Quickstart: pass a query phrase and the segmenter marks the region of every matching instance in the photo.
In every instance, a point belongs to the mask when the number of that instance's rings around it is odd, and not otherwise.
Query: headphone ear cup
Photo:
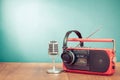
[[[69,65],[73,64],[75,60],[75,56],[73,52],[70,50],[66,50],[65,52],[64,50],[61,56],[62,59],[65,64]]]

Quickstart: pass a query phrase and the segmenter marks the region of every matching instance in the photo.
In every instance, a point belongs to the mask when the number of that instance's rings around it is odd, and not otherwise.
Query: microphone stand
[[[62,72],[62,70],[56,68],[55,59],[56,55],[50,55],[52,59],[52,66],[53,64],[52,69],[48,69],[47,72],[47,73],[52,74],[57,74]]]

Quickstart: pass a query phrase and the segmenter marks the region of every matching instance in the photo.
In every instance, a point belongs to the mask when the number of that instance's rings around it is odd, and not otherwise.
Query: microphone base
[[[62,72],[64,70],[58,69],[48,69],[47,72],[49,74],[58,74]]]

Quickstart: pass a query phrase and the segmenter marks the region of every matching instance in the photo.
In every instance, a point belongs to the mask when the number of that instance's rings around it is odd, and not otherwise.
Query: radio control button
[[[112,66],[112,69],[115,69],[115,66]]]

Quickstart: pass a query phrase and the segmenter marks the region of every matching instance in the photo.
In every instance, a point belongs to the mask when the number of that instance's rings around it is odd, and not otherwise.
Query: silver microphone
[[[50,41],[49,46],[49,47],[48,51],[49,55],[58,55],[58,42],[56,41]]]
[[[50,41],[49,44],[48,53],[52,59],[52,63],[53,63],[52,69],[48,69],[47,72],[47,73],[52,74],[59,73],[63,71],[60,69],[56,69],[55,62],[56,54],[57,56],[59,52],[58,51],[58,42],[56,41]]]

